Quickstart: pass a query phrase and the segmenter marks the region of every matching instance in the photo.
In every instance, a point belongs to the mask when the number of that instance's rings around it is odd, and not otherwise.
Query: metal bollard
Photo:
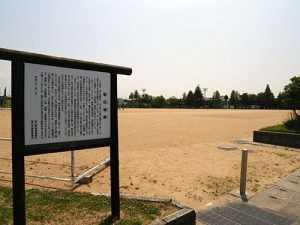
[[[242,196],[246,196],[246,185],[247,169],[248,154],[248,150],[247,149],[243,149],[242,152],[242,156],[241,169],[240,186],[240,195]]]

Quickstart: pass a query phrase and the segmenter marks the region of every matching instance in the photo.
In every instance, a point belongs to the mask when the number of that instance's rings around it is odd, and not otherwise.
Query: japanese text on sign
[[[25,93],[24,99],[25,123],[25,145],[41,144],[73,141],[97,139],[110,137],[110,74],[102,72],[58,67],[25,63],[24,91]]]

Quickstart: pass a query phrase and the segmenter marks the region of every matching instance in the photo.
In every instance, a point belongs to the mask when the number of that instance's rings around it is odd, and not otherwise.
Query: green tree
[[[239,104],[239,95],[238,91],[232,90],[229,101],[230,105],[233,105],[235,109],[236,107],[237,109],[237,107]]]
[[[285,104],[284,103],[284,92],[279,92],[279,93],[276,99],[275,98],[276,106],[279,110],[280,109],[286,108]]]
[[[229,99],[228,95],[226,95],[225,94],[224,99],[227,104],[228,99]]]
[[[210,99],[206,99],[205,103],[206,105],[206,107],[210,108],[214,108],[215,106],[213,101],[212,98]]]
[[[273,108],[274,106],[275,100],[274,95],[271,90],[268,84],[267,83],[266,88],[264,94],[264,107],[268,109]]]
[[[251,106],[252,105],[256,105],[257,104],[256,100],[257,102],[257,96],[254,94],[249,94],[248,97],[249,105]]]
[[[131,100],[128,105],[128,107],[134,107],[135,105],[134,97],[134,93],[132,91],[129,96],[130,101]]]
[[[179,99],[174,96],[171,97],[167,99],[167,103],[168,107],[173,108],[179,108],[181,105],[181,99]]]
[[[138,99],[139,101],[141,97],[137,89],[136,91],[135,89],[134,94],[134,99],[138,101]]]
[[[246,108],[249,108],[250,106],[249,97],[248,93],[242,93],[244,94],[240,95],[241,103],[242,106]]]
[[[132,91],[129,96],[129,99],[134,100],[134,93]]]
[[[5,108],[11,108],[11,97],[10,99],[9,97],[5,99],[4,109]]]
[[[261,92],[257,94],[256,99],[256,105],[260,106],[260,108],[264,108],[265,106],[265,97],[263,92]]]
[[[199,88],[199,84],[195,89],[194,94],[194,106],[198,108],[201,108],[199,107],[204,106],[204,99],[200,86]]]
[[[228,95],[225,95],[224,98],[225,102],[225,106],[228,106],[228,99],[229,99]]]
[[[192,91],[190,90],[187,95],[185,104],[186,104],[187,107],[193,107],[195,102],[194,99],[194,95]]]
[[[186,102],[187,96],[185,92],[184,92],[182,96],[182,103],[184,107],[186,106]]]
[[[135,106],[138,107],[139,107],[139,104],[141,97],[138,91],[139,90],[135,90],[133,94],[134,94]]]
[[[290,81],[292,82],[285,86],[284,91],[285,91],[283,95],[283,101],[287,108],[292,109],[296,118],[299,120],[300,120],[300,116],[298,110],[300,110],[300,76],[295,76],[290,79]]]
[[[143,105],[143,107],[150,107],[152,102],[153,97],[152,96],[147,94],[148,93],[143,93],[141,97],[141,100],[140,100]]]
[[[152,106],[156,108],[162,108],[166,107],[166,99],[161,95],[162,96],[157,96],[153,98],[152,102]]]
[[[212,103],[214,108],[219,108],[221,105],[222,100],[221,99],[219,91],[218,90],[214,92],[212,98]]]

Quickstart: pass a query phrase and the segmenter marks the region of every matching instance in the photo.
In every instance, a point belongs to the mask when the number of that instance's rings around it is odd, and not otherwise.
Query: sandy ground
[[[120,185],[122,194],[152,197],[172,198],[182,203],[198,209],[225,199],[230,198],[228,192],[239,187],[239,180],[241,157],[241,149],[245,148],[249,149],[249,157],[247,190],[254,193],[269,186],[296,169],[300,167],[300,152],[245,144],[238,144],[232,141],[243,139],[251,140],[253,131],[262,127],[279,123],[288,117],[288,111],[255,110],[196,110],[174,109],[126,109],[119,112],[120,172]],[[27,157],[26,172],[65,177],[70,177],[70,152]],[[78,191],[86,191],[110,194],[109,172],[108,168],[93,177],[93,182],[87,185],[73,186],[68,183],[30,178],[26,178],[27,187],[43,187],[71,189]],[[108,148],[97,149],[80,151],[76,153],[76,160],[77,172],[83,171],[108,156]],[[10,170],[10,161],[5,159],[10,157],[10,142],[0,140],[0,169]],[[10,137],[10,110],[0,110],[0,137]],[[11,176],[0,174],[0,185],[10,185]],[[232,151],[219,150],[219,145],[230,145],[237,146],[238,150]]]

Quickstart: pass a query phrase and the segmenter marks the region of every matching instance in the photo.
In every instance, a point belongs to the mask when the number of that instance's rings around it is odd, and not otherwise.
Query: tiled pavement
[[[237,225],[241,224],[274,225],[300,225],[300,169],[283,179],[278,183],[251,198],[247,204],[239,200],[224,203],[220,205],[201,211],[197,213],[197,219],[201,221],[202,223],[212,225]]]

